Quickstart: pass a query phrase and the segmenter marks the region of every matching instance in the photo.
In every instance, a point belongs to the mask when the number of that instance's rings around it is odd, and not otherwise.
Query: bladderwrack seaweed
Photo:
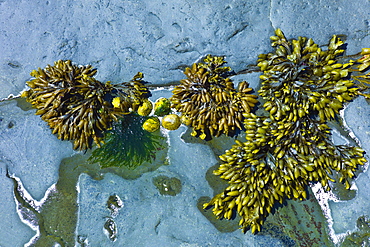
[[[85,66],[73,64],[70,60],[60,60],[55,62],[53,66],[48,65],[43,69],[34,70],[30,73],[34,78],[27,82],[29,89],[21,94],[37,109],[36,114],[41,116],[42,119],[47,122],[53,134],[57,134],[59,139],[64,140],[72,140],[74,144],[74,149],[83,150],[91,148],[93,142],[100,147],[106,130],[112,127],[113,121],[117,121],[119,116],[131,113],[135,111],[148,101],[150,94],[149,90],[145,87],[142,73],[138,73],[131,81],[113,85],[109,82],[103,83],[94,78],[97,71],[90,65]]]
[[[192,135],[208,140],[214,136],[216,137],[222,134],[233,136],[243,129],[243,112],[250,112],[257,102],[256,95],[250,94],[252,90],[247,82],[240,82],[238,89],[235,89],[230,77],[231,68],[222,66],[227,62],[221,57],[208,55],[203,61],[203,63],[196,63],[185,69],[184,73],[187,78],[180,81],[180,85],[176,86],[173,90],[173,96],[171,97],[172,107],[181,113],[181,118],[183,123],[193,128]]]
[[[258,116],[249,112],[243,113],[245,136],[246,142],[238,141],[220,157],[221,164],[214,174],[228,181],[229,185],[225,190],[203,206],[212,207],[216,217],[230,219],[234,213],[238,213],[241,218],[239,223],[244,232],[249,229],[254,233],[260,231],[262,224],[275,205],[283,203],[285,199],[302,200],[307,198],[307,186],[312,182],[320,182],[324,189],[330,190],[330,183],[337,180],[350,188],[350,181],[355,175],[356,169],[365,163],[364,152],[360,147],[345,145],[335,145],[330,138],[331,129],[327,126],[327,121],[337,120],[339,111],[343,109],[343,105],[358,96],[362,90],[351,77],[353,62],[343,64],[338,61],[343,52],[343,42],[335,35],[330,39],[327,51],[321,48],[310,39],[303,37],[294,40],[288,41],[279,28],[271,38],[272,44],[275,48],[274,52],[259,55],[257,63],[263,73],[260,77],[262,85],[258,93],[265,101],[263,107],[268,112],[268,116]]]

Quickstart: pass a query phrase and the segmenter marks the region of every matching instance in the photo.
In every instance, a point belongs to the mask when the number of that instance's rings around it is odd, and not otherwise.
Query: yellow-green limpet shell
[[[171,114],[164,116],[162,120],[162,126],[165,128],[169,130],[174,130],[178,129],[181,123],[180,118],[178,115],[174,114]]]
[[[149,118],[145,121],[144,122],[142,126],[143,129],[149,132],[153,132],[159,129],[160,127],[160,122],[158,118],[156,117],[151,117]]]

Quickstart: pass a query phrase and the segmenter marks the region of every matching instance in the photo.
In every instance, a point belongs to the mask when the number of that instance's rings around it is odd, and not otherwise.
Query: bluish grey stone
[[[174,82],[184,78],[183,69],[208,54],[225,55],[229,65],[236,71],[242,70],[249,64],[255,63],[258,54],[272,51],[269,38],[275,28],[281,28],[288,39],[303,36],[312,37],[319,45],[325,45],[333,34],[347,35],[348,53],[353,55],[369,45],[369,1],[361,0],[352,2],[336,0],[311,1],[305,0],[210,1],[110,0],[66,0],[54,1],[40,0],[28,1],[0,0],[0,97],[4,98],[11,94],[17,95],[23,89],[31,71],[60,59],[70,59],[78,64],[91,64],[98,69],[97,79],[117,83],[130,80],[139,70],[145,74],[145,80],[155,84]],[[219,233],[197,209],[196,202],[199,197],[212,195],[212,190],[205,179],[206,171],[217,162],[213,151],[205,145],[184,142],[181,137],[186,128],[182,127],[168,134],[170,146],[169,157],[170,165],[162,167],[135,180],[126,180],[108,173],[102,181],[94,180],[85,174],[81,174],[79,182],[79,219],[76,241],[96,245],[121,246],[125,244],[153,246],[153,241],[168,246],[265,246],[280,245],[279,241],[267,236],[244,234],[239,231],[228,233]],[[57,181],[60,160],[74,153],[71,143],[58,140],[39,116],[34,116],[35,110],[24,111],[17,107],[14,101],[0,103],[0,155],[3,162],[0,167],[1,211],[7,216],[0,221],[0,227],[7,230],[0,235],[0,246],[19,246],[33,236],[33,231],[22,223],[16,214],[11,181],[5,175],[5,163],[11,172],[21,179],[25,187],[35,200],[40,200],[48,188]],[[357,197],[348,202],[330,202],[331,213],[335,233],[341,233],[354,228],[357,218],[368,211],[369,195],[364,188],[368,187],[368,172],[361,174],[356,182],[358,189]],[[363,99],[358,99],[346,109],[345,116],[348,125],[359,139],[363,148],[368,152],[370,147],[368,105]],[[105,202],[113,192],[119,195],[125,205],[112,220],[117,224],[117,240],[113,243],[104,233],[103,228],[110,214]],[[161,196],[152,183],[152,178],[159,175],[178,177],[182,182],[182,191],[174,197]],[[234,76],[235,83],[245,79],[255,88],[259,85],[258,73]],[[153,93],[152,101],[161,96],[170,97],[171,93],[167,90]],[[8,233],[16,237],[3,242]]]

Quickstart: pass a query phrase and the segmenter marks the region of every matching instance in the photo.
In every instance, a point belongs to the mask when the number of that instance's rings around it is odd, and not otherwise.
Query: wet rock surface
[[[281,1],[273,0],[216,2],[212,1],[138,1],[100,0],[22,1],[0,0],[0,40],[2,54],[0,58],[0,98],[6,97],[10,94],[16,95],[23,90],[32,70],[60,59],[70,59],[78,64],[91,64],[100,70],[97,79],[116,83],[129,80],[139,71],[143,71],[146,80],[154,84],[172,83],[184,78],[183,69],[210,53],[226,56],[229,66],[238,71],[245,69],[246,65],[256,62],[257,55],[271,50],[269,38],[275,28],[281,28],[287,37],[309,36],[322,45],[334,34],[345,34],[348,45],[348,53],[352,54],[369,45],[369,19],[367,11],[358,11],[370,7],[369,1],[362,0],[354,2],[338,1]],[[197,201],[204,196],[213,197],[213,191],[205,177],[208,169],[217,163],[217,156],[224,151],[222,145],[212,144],[212,148],[199,141],[188,141],[192,137],[180,138],[186,130],[185,126],[169,134],[170,147],[167,166],[145,167],[139,174],[113,175],[116,170],[104,174],[87,169],[81,160],[77,159],[68,163],[60,160],[73,155],[72,144],[57,139],[43,121],[23,102],[0,102],[0,163],[1,211],[7,216],[0,221],[1,229],[9,229],[0,233],[0,246],[24,246],[36,233],[22,222],[16,212],[13,182],[6,175],[6,170],[21,180],[25,189],[35,201],[40,201],[51,186],[55,184],[59,190],[49,202],[44,203],[45,224],[59,236],[65,236],[65,241],[74,242],[81,246],[94,246],[98,243],[107,246],[151,246],[155,243],[168,246],[204,246],[217,244],[221,246],[284,246],[290,241],[265,233],[254,236],[249,233],[245,234],[231,226],[227,233],[222,233],[197,209]],[[330,203],[334,232],[337,234],[356,229],[356,220],[368,213],[368,173],[360,174],[356,182],[358,190],[355,196],[342,197],[350,200]],[[359,139],[362,147],[369,153],[369,107],[366,101],[358,99],[344,112],[347,123]],[[182,189],[176,196],[162,196],[153,184],[153,178],[164,175],[181,179]],[[107,217],[111,217],[106,200],[115,193],[125,203],[114,218],[114,225]],[[152,101],[161,96],[169,97],[170,91],[153,96]],[[360,236],[367,236],[367,227],[361,227]],[[249,83],[259,75],[247,75]],[[110,229],[108,239],[102,229]],[[57,223],[58,216],[66,227]],[[68,164],[74,164],[73,170]]]

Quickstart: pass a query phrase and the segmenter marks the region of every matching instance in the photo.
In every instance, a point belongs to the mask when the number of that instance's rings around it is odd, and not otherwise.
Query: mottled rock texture
[[[271,51],[269,38],[275,28],[281,28],[289,39],[299,36],[310,36],[319,44],[324,44],[334,33],[347,35],[348,53],[358,53],[362,47],[369,47],[370,20],[369,16],[370,2],[365,0],[354,1],[332,0],[313,1],[305,0],[210,1],[180,0],[167,1],[155,0],[49,0],[0,0],[0,97],[6,97],[10,94],[17,94],[23,89],[31,71],[60,59],[70,59],[78,64],[91,64],[98,69],[97,80],[117,82],[130,80],[139,70],[145,74],[145,79],[155,84],[169,83],[184,78],[183,69],[208,54],[224,55],[232,68],[238,71],[255,62],[258,54]],[[10,218],[0,222],[1,229],[13,229],[12,232],[4,231],[0,234],[0,246],[18,246],[26,237],[14,237],[14,243],[7,236],[16,235],[25,228],[15,213],[15,204],[12,200],[13,186],[5,176],[6,165],[23,181],[25,187],[35,199],[39,200],[47,188],[57,180],[58,163],[61,157],[70,156],[71,145],[56,139],[42,120],[28,111],[21,111],[15,104],[1,103],[0,111],[3,122],[0,121],[0,153],[3,163],[0,168],[0,183],[4,195],[0,198]],[[140,206],[143,212],[148,209],[158,210],[156,216],[148,219],[133,216],[137,229],[119,229],[118,237],[122,243],[127,243],[123,235],[132,233],[129,237],[137,237],[133,243],[145,237],[142,243],[152,244],[149,237],[153,234],[167,246],[214,246],[220,243],[238,246],[245,244],[249,246],[271,246],[270,242],[261,236],[242,235],[240,231],[224,234],[219,233],[196,209],[196,201],[201,196],[213,196],[211,191],[204,179],[204,174],[212,164],[203,164],[199,169],[199,160],[207,160],[206,156],[188,163],[182,163],[182,147],[177,150],[172,149],[172,165],[169,169],[182,179],[183,186],[182,199],[169,204],[165,197],[156,198],[156,204],[151,208],[152,199],[144,201]],[[176,222],[176,217],[182,218],[181,224],[194,231],[184,231],[173,234],[174,227],[163,222]],[[141,181],[140,193],[148,188],[155,194],[151,179],[153,175]],[[208,155],[207,151],[198,152],[198,147],[182,143],[195,155]],[[82,212],[80,220],[88,222],[90,218],[83,213],[89,210]],[[90,184],[86,175],[81,182],[82,187]],[[184,175],[189,171],[199,171],[195,176]],[[77,230],[89,232],[89,228],[82,226]],[[126,210],[122,215],[136,213]],[[177,202],[189,203],[178,207]],[[141,234],[143,225],[145,229],[151,229]],[[94,217],[104,222],[97,213]],[[30,236],[32,232],[28,230],[24,235]],[[100,232],[103,226],[95,225]],[[103,208],[107,198],[102,198]],[[188,210],[183,216],[181,210]],[[157,219],[166,219],[158,223]]]

